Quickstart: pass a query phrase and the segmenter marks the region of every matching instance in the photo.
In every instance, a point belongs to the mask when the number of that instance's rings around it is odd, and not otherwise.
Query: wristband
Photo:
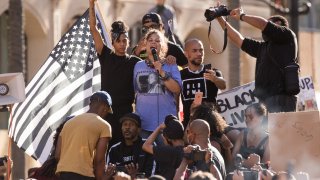
[[[243,16],[247,15],[244,13],[243,13],[241,14],[240,15],[240,20],[243,21],[245,20],[243,20]]]
[[[166,71],[164,76],[163,78],[160,74],[159,77],[160,79],[164,81],[168,80],[170,77],[170,76]]]

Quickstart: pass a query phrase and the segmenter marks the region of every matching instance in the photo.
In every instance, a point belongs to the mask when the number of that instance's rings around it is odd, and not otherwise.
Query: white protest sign
[[[300,83],[299,81],[300,87],[300,92],[298,95],[298,105],[297,110],[299,111],[303,111],[318,110],[316,101],[316,97],[314,87],[313,82],[311,77],[302,77],[304,78],[300,78]]]
[[[236,128],[242,128],[246,127],[244,113],[245,108],[249,105],[255,103],[259,102],[259,101],[253,94],[254,87],[254,82],[252,82],[241,86],[237,87],[225,92],[218,95],[217,98],[217,104],[220,108],[220,112],[219,112],[224,118],[229,125]]]
[[[225,92],[218,94],[217,99],[217,104],[220,108],[219,112],[224,118],[229,125],[236,128],[242,128],[246,127],[244,113],[244,111],[248,105],[259,102],[259,100],[253,95],[253,91],[255,86],[255,82],[253,82],[237,87]],[[307,110],[317,110],[316,100],[315,93],[311,77],[302,77],[299,82],[300,86],[300,92],[298,95],[298,109],[302,111]]]

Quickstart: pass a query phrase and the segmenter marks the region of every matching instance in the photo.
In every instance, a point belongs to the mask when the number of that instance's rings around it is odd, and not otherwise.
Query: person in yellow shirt
[[[99,180],[105,178],[105,156],[109,141],[111,138],[111,128],[110,124],[101,118],[109,113],[113,113],[111,108],[112,102],[110,95],[104,91],[97,91],[90,98],[90,103],[88,112],[74,117],[65,124],[58,139],[57,148],[55,154],[55,158],[57,159],[58,163],[56,172],[62,180],[66,179],[71,180],[75,179],[80,180],[94,179]]]

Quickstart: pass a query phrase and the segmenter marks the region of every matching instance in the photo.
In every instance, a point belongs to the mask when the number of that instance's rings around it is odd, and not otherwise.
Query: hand
[[[244,180],[244,175],[242,171],[236,170],[235,170],[233,175],[232,178],[234,180]]]
[[[206,149],[205,162],[208,163],[212,160],[213,155],[213,151],[212,153],[209,149]]]
[[[216,76],[216,72],[212,70],[206,70],[206,72],[204,74],[204,78],[207,80],[209,80],[214,83],[218,77]]]
[[[155,68],[159,73],[159,75],[164,75],[165,72],[162,70],[162,63],[161,65],[160,61],[154,61],[153,64]]]
[[[164,123],[163,124],[162,122],[159,126],[159,129],[162,130],[167,127],[166,126]]]
[[[250,168],[254,166],[255,164],[259,164],[260,162],[260,156],[256,154],[250,154],[248,158],[244,160],[244,163],[246,167]]]
[[[131,180],[131,177],[127,174],[123,172],[117,172],[115,176],[113,176],[113,179],[116,180]]]
[[[264,170],[260,172],[260,176],[262,180],[272,180],[273,174],[270,170]]]
[[[93,4],[97,1],[95,0],[89,0],[90,5],[95,5]]]
[[[131,163],[126,165],[125,166],[125,167],[127,171],[127,172],[132,178],[133,180],[136,176],[136,175],[138,172],[139,167],[138,166],[138,162],[137,164]]]
[[[191,153],[194,148],[195,150],[195,146],[193,145],[189,145],[183,148],[184,153]]]
[[[238,20],[240,20],[240,15],[244,13],[243,9],[241,7],[239,8],[234,9],[230,12],[230,16],[235,19]]]
[[[172,56],[173,55],[168,55],[166,58],[165,62],[168,64],[176,64],[176,57]]]
[[[134,54],[139,57],[141,51],[146,50],[146,45],[144,37],[143,39],[142,37],[135,48],[134,53]]]
[[[116,166],[113,164],[109,163],[109,164],[106,169],[106,173],[107,179],[110,179],[116,172]]]

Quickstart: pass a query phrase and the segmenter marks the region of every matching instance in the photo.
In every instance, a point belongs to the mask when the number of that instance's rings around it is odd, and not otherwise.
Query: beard
[[[197,59],[193,59],[192,61],[191,59],[191,64],[195,65],[196,66],[200,66],[202,63],[202,59],[201,61],[197,61]]]

